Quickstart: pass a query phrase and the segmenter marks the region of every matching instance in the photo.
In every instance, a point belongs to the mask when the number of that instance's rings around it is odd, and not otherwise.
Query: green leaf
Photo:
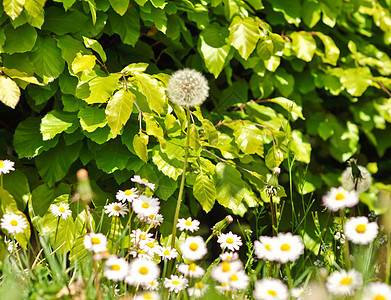
[[[257,52],[261,58],[261,59],[265,60],[269,60],[274,53],[274,46],[273,41],[269,38],[265,38],[261,40],[257,47]]]
[[[4,183],[4,187],[14,198],[17,204],[17,206],[20,211],[24,211],[26,207],[27,203],[31,197],[29,184],[27,178],[21,170],[16,169],[16,170],[10,173],[3,177]]]
[[[64,132],[74,124],[77,116],[73,113],[58,111],[53,110],[45,115],[42,119],[40,129],[44,141],[52,139],[58,134]]]
[[[297,130],[293,130],[291,134],[290,144],[290,148],[295,154],[295,156],[296,160],[301,161],[307,164],[309,164],[311,156],[311,146],[305,137],[301,132]]]
[[[315,26],[318,22],[320,20],[321,14],[321,8],[319,4],[310,0],[305,0],[305,1],[302,8],[302,18],[305,24],[311,28]]]
[[[292,40],[292,48],[294,52],[295,52],[297,57],[307,62],[310,62],[317,48],[315,39],[313,37],[310,33],[304,32],[293,32],[290,36]]]
[[[325,49],[325,55],[324,59],[322,56],[322,60],[327,63],[329,63],[335,66],[337,63],[340,54],[340,50],[339,49],[335,44],[331,37],[327,36],[320,32],[315,33],[322,41],[324,45]]]
[[[106,126],[107,122],[104,108],[100,108],[95,106],[86,106],[85,108],[81,109],[78,115],[82,129],[91,132],[95,131],[97,128],[101,128],[105,126]]]
[[[245,185],[241,177],[240,172],[230,165],[220,162],[216,166],[214,180],[216,184],[216,198],[219,203],[224,206],[234,210],[240,205],[246,191]]]
[[[319,136],[325,141],[330,137],[333,135],[334,131],[332,127],[326,122],[321,122],[317,128]]]
[[[18,153],[19,158],[27,157],[28,158],[38,155],[43,151],[45,151],[55,146],[58,141],[58,137],[44,142],[40,130],[41,118],[37,117],[30,117],[25,120],[19,123],[15,131],[13,144],[16,152]]]
[[[13,20],[15,20],[20,14],[23,10],[23,7],[25,3],[25,0],[3,0],[3,6],[4,10],[9,17]]]
[[[166,105],[166,98],[164,89],[160,82],[152,77],[146,74],[136,73],[134,76],[137,82],[141,86],[141,91],[146,97],[149,105],[151,109],[152,109],[159,114],[161,114],[164,112]]]
[[[139,158],[143,160],[146,164],[148,160],[148,158],[147,145],[149,140],[149,136],[140,131],[139,133],[134,136],[133,143],[133,147],[135,151]]]
[[[96,63],[96,57],[93,55],[80,55],[78,54],[74,59],[71,66],[73,73],[76,74],[83,71],[93,69]]]
[[[91,132],[83,131],[83,134],[94,142],[98,144],[102,144],[106,142],[111,139],[113,139],[113,135],[109,126],[107,124],[105,127],[101,128],[97,128],[95,131]]]
[[[25,0],[25,2],[24,7],[30,16],[35,18],[39,16],[40,13],[43,9],[46,0]]]
[[[6,76],[0,75],[0,101],[6,105],[14,109],[19,101],[20,95],[20,90],[18,86],[13,80]]]
[[[115,13],[109,14],[109,18],[111,27],[114,33],[117,33],[120,37],[123,43],[128,44],[134,46],[137,41],[139,37],[140,31],[139,16],[135,6],[131,6],[127,11],[122,17]]]
[[[156,8],[149,5],[148,6],[150,7],[145,6],[144,8],[140,8],[140,16],[143,21],[149,21],[153,23],[155,25],[156,29],[166,34],[167,28],[167,19],[166,12],[162,9]]]
[[[213,47],[206,43],[202,35],[201,34],[199,41],[198,49],[202,57],[209,72],[213,74],[216,79],[223,69],[231,47],[229,45],[225,45],[221,47],[217,48]]]
[[[133,99],[134,95],[129,91],[123,89],[116,92],[111,98],[108,102],[105,112],[108,124],[112,131],[114,138],[129,119],[133,109]]]
[[[72,163],[76,161],[78,157],[80,150],[82,146],[82,140],[69,146],[66,146],[65,143],[60,140],[59,144],[54,148],[42,153],[36,159],[36,163],[39,173],[45,182],[49,187],[53,186],[55,183],[64,178],[68,171]]]
[[[4,213],[8,213],[8,214],[12,213],[16,214],[20,216],[25,220],[27,227],[24,231],[23,233],[19,233],[15,234],[15,238],[20,245],[24,248],[26,248],[28,240],[30,239],[31,233],[30,228],[30,224],[28,220],[24,214],[20,211],[18,210],[16,202],[12,196],[8,191],[3,189],[3,187],[0,187],[0,203],[1,211]],[[2,229],[3,232],[8,234],[7,230],[6,229]]]
[[[372,75],[370,69],[367,67],[360,67],[356,68],[352,68],[343,70],[343,74],[340,78],[340,82],[350,95],[355,96],[361,96],[365,91],[372,81]]]
[[[247,61],[248,58],[255,48],[260,36],[259,24],[252,18],[248,17],[242,19],[241,17],[235,16],[232,22],[229,27],[230,34],[229,35],[229,40],[232,46],[238,50],[240,55]]]
[[[248,154],[255,154],[263,144],[263,132],[255,125],[248,121],[242,122],[237,122],[233,133],[236,143],[239,147],[242,152]]]
[[[164,175],[160,175],[162,176],[159,176],[159,181],[157,189],[155,191],[155,195],[160,198],[158,199],[168,200],[173,194],[177,188],[178,186],[178,182]]]
[[[166,153],[156,150],[153,151],[152,159],[153,163],[157,166],[160,171],[169,177],[175,180],[177,180],[180,175],[182,174],[183,170],[183,162],[180,161],[174,158],[175,159],[169,159]]]
[[[272,170],[280,165],[284,159],[284,153],[280,148],[276,146],[272,146],[268,151],[265,157],[265,163],[268,169],[271,170]]]
[[[295,24],[298,27],[301,21],[300,17],[301,9],[301,1],[299,0],[280,0],[276,1],[272,1],[273,9],[274,10],[278,12],[282,12],[286,21],[291,24]]]
[[[85,54],[89,54],[89,50],[88,50],[84,47],[83,43],[79,41],[68,35],[64,35],[57,38],[57,42],[58,46],[61,50],[62,57],[67,63],[69,68],[71,68],[73,60],[77,55],[79,52],[81,55]]]
[[[40,185],[32,191],[31,206],[29,202],[29,210],[30,216],[34,225],[34,219],[37,215],[43,217],[48,210],[50,205],[59,196],[65,194],[70,194],[71,190],[69,185],[61,183],[55,187],[51,188],[45,184]]]
[[[204,119],[202,120],[201,121],[202,125],[205,132],[206,137],[208,140],[209,144],[213,145],[217,145],[218,143],[218,132],[212,123],[208,119]]]
[[[4,31],[6,38],[3,48],[4,52],[9,54],[18,53],[22,53],[27,52],[32,50],[36,42],[37,38],[37,34],[36,30],[32,27],[30,25],[26,24],[14,29],[11,24],[4,25]]]
[[[60,8],[55,6],[51,6],[45,9],[45,21],[43,25],[42,29],[52,32],[57,35],[61,36],[70,33],[74,34],[80,31],[85,27],[89,17],[82,13],[83,10],[74,9],[67,12]]]
[[[285,69],[280,68],[275,72],[274,77],[274,85],[280,92],[284,97],[287,97],[291,95],[294,89],[295,81],[295,80],[292,74],[287,73]]]
[[[4,67],[0,67],[0,69],[3,73],[7,75],[13,79],[17,79],[21,80],[25,82],[32,83],[36,85],[45,85],[41,83],[33,76],[31,76],[25,72],[16,69],[12,69]]]
[[[111,6],[114,10],[116,12],[120,15],[123,16],[126,12],[128,8],[129,4],[129,0],[109,0]]]
[[[144,113],[143,115],[143,119],[146,123],[146,131],[148,135],[152,135],[156,137],[159,141],[160,144],[162,148],[166,148],[166,142],[164,136],[163,130],[159,123],[156,120],[152,115]]]
[[[99,169],[103,170],[105,173],[110,174],[117,170],[123,170],[126,166],[129,159],[131,155],[125,146],[121,142],[118,138],[110,141],[105,144],[104,151],[100,151],[96,153],[95,161]]]
[[[216,190],[214,182],[214,180],[204,173],[199,173],[196,178],[193,188],[193,191],[194,197],[198,200],[202,207],[205,212],[207,213],[212,209],[216,199]]]
[[[106,62],[107,58],[102,46],[99,43],[99,42],[93,39],[83,36],[84,45],[88,48],[92,49],[93,50],[97,53],[98,53],[103,63]],[[122,2],[124,1],[119,1]]]
[[[292,119],[295,121],[298,118],[305,120],[305,119],[302,113],[302,107],[297,105],[294,101],[282,97],[278,97],[276,98],[270,99],[271,102],[276,103],[280,105],[288,112],[292,115]]]
[[[28,85],[27,90],[28,94],[33,100],[36,105],[39,105],[44,103],[54,96],[58,89],[58,86],[56,82],[51,83],[44,86]]]
[[[56,40],[51,37],[47,37],[41,38],[40,36],[37,40],[34,50],[31,55],[32,55],[32,60],[36,69],[36,73],[47,81],[51,81],[59,76],[62,72],[64,68],[65,63],[61,56],[61,50],[57,46]]]
[[[90,93],[89,96],[81,98],[89,104],[99,103],[103,103],[107,102],[109,98],[118,86],[118,81],[122,74],[116,74],[114,73],[104,77],[98,76],[89,81],[88,85]]]

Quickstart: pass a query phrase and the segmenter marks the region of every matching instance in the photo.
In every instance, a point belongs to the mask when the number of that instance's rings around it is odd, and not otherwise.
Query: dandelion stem
[[[187,166],[188,155],[189,151],[190,137],[190,110],[188,106],[187,108],[187,112],[186,116],[187,122],[187,135],[185,153],[183,168],[181,182],[176,208],[173,222],[171,247],[175,249],[176,228],[177,223],[179,215],[179,212],[182,200],[183,192],[184,191],[185,177]]]

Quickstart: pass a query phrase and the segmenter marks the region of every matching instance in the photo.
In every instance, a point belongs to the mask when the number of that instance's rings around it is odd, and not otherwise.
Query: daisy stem
[[[59,225],[61,216],[58,216],[58,218],[56,227],[55,238],[54,243],[56,246],[56,243],[58,232]]]
[[[112,251],[115,252],[115,246],[114,248],[115,242],[114,244],[115,238],[115,234],[117,222],[117,219],[119,219],[119,217],[114,216],[112,222],[114,222],[113,230],[112,241],[113,246],[112,247]]]
[[[328,227],[331,217],[331,211],[329,211],[328,216],[325,227],[324,227],[321,241],[321,245],[324,244],[322,245],[326,244],[324,242]],[[321,252],[322,247],[319,247],[318,256],[317,254],[318,258]]]
[[[344,257],[346,269],[348,269],[348,271],[351,267],[350,255],[349,244],[348,240],[346,240],[344,244],[343,251],[344,249]],[[344,228],[345,220],[345,209],[341,210],[340,211],[340,215],[342,228]]]
[[[270,193],[270,205],[272,221],[272,230],[273,236],[276,236],[277,234],[277,228],[276,219],[275,208],[273,200],[273,197]]]
[[[100,284],[99,275],[99,271],[97,263],[94,258],[92,258],[92,262],[94,271],[94,278],[96,291],[98,300],[102,300],[103,299]]]
[[[129,227],[129,248],[130,250],[131,239],[131,235],[130,237],[131,231],[131,219],[133,215],[133,210],[131,208],[131,202],[129,202],[129,217],[127,226]]]
[[[291,271],[289,263],[285,263],[284,266],[286,275],[288,278],[288,285],[290,291],[293,287],[293,283],[292,280]]]
[[[2,190],[3,188],[3,174],[0,174],[0,186]]]
[[[164,259],[164,263],[162,275],[162,278],[166,278],[165,277],[167,270],[167,266],[168,260],[166,259]]]
[[[391,243],[390,234],[388,234],[387,239],[387,260],[386,271],[386,275],[385,282],[388,284],[390,284],[390,280],[391,266]]]

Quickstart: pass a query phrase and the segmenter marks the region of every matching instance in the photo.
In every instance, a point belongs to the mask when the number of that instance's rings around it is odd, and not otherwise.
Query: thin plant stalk
[[[343,250],[344,254],[344,258],[346,269],[350,269],[351,267],[350,253],[349,244],[348,240],[346,240],[344,244]],[[340,210],[341,224],[343,229],[345,222],[345,210]]]
[[[286,275],[288,279],[288,281],[287,281],[289,289],[291,290],[293,286],[292,275],[291,276],[291,271],[289,263],[285,263],[284,266]]]
[[[271,210],[272,224],[272,230],[273,236],[275,236],[277,235],[277,231],[276,216],[275,208],[273,200],[273,196],[274,195],[270,194],[270,206]]]
[[[325,227],[324,227],[322,236],[321,243],[325,244],[324,243],[325,238],[327,231],[328,227],[331,217],[331,211],[329,211],[328,216]],[[316,256],[319,256],[321,252],[322,247],[319,247],[318,255]]]
[[[58,218],[56,228],[55,237],[54,244],[56,245],[57,238],[58,234],[58,230],[61,216],[58,216]]]
[[[386,273],[385,277],[386,275],[385,282],[388,284],[390,284],[391,265],[391,243],[390,234],[388,234],[387,239],[387,256]]]
[[[187,137],[186,141],[185,154],[183,168],[181,181],[179,193],[173,222],[171,248],[175,248],[176,227],[179,215],[180,208],[182,200],[184,190],[185,178],[185,173],[186,175],[188,157],[190,140],[190,110],[187,106],[186,110],[187,110],[186,118],[187,122]]]

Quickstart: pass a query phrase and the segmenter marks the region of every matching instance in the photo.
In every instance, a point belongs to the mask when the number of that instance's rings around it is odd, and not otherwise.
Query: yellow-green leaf
[[[3,6],[4,10],[9,17],[13,20],[14,20],[19,16],[23,9],[24,3],[25,5],[25,0],[3,0]]]
[[[38,17],[38,16],[43,9],[46,0],[25,0],[25,2],[24,7],[30,16],[36,18],[34,17]]]
[[[79,55],[75,57],[72,63],[72,70],[74,74],[78,74],[76,73],[86,70],[91,70],[95,65],[96,61],[96,57],[93,55]]]
[[[292,115],[292,119],[295,120],[300,117],[301,119],[305,120],[305,119],[302,113],[302,107],[298,105],[293,101],[283,97],[279,97],[275,98],[269,100],[280,105],[287,111]]]
[[[290,37],[291,37],[292,41],[292,48],[296,54],[297,57],[307,62],[310,62],[317,48],[315,40],[311,34],[306,32],[293,32]]]
[[[149,136],[140,131],[139,133],[134,136],[133,143],[133,147],[136,153],[139,157],[141,159],[146,163],[147,163],[148,159],[147,145],[149,140]]]
[[[88,82],[89,95],[86,97],[81,98],[89,104],[98,103],[106,103],[109,98],[117,87],[118,85],[118,81],[121,75],[119,74],[111,74],[104,77],[98,76],[94,78]]]
[[[236,48],[241,56],[247,61],[248,58],[255,48],[260,36],[259,24],[252,18],[248,17],[242,19],[241,17],[235,16],[232,22],[229,27],[230,34],[229,35],[229,40],[232,46]]]
[[[321,39],[324,45],[325,49],[325,56],[322,60],[327,63],[329,63],[335,66],[337,62],[340,54],[340,50],[339,49],[335,44],[331,37],[327,36],[320,32],[317,32],[317,36]]]
[[[133,108],[133,99],[134,95],[129,91],[123,89],[116,92],[108,102],[106,109],[106,116],[108,124],[112,131],[114,138],[118,134],[122,127],[128,120],[132,112]]]
[[[159,114],[163,113],[166,105],[166,98],[165,94],[164,89],[160,83],[159,85],[159,81],[148,75],[140,73],[134,74],[135,78],[141,89],[141,91],[146,97],[150,108]]]
[[[20,96],[20,90],[17,84],[11,79],[9,77],[0,75],[0,101],[4,103],[6,105],[12,108],[15,108],[19,100]]]
[[[195,180],[194,186],[193,187],[193,191],[194,197],[198,200],[202,207],[205,212],[208,213],[212,208],[215,202],[216,196],[216,190],[214,182],[210,177],[203,172],[198,174]]]

